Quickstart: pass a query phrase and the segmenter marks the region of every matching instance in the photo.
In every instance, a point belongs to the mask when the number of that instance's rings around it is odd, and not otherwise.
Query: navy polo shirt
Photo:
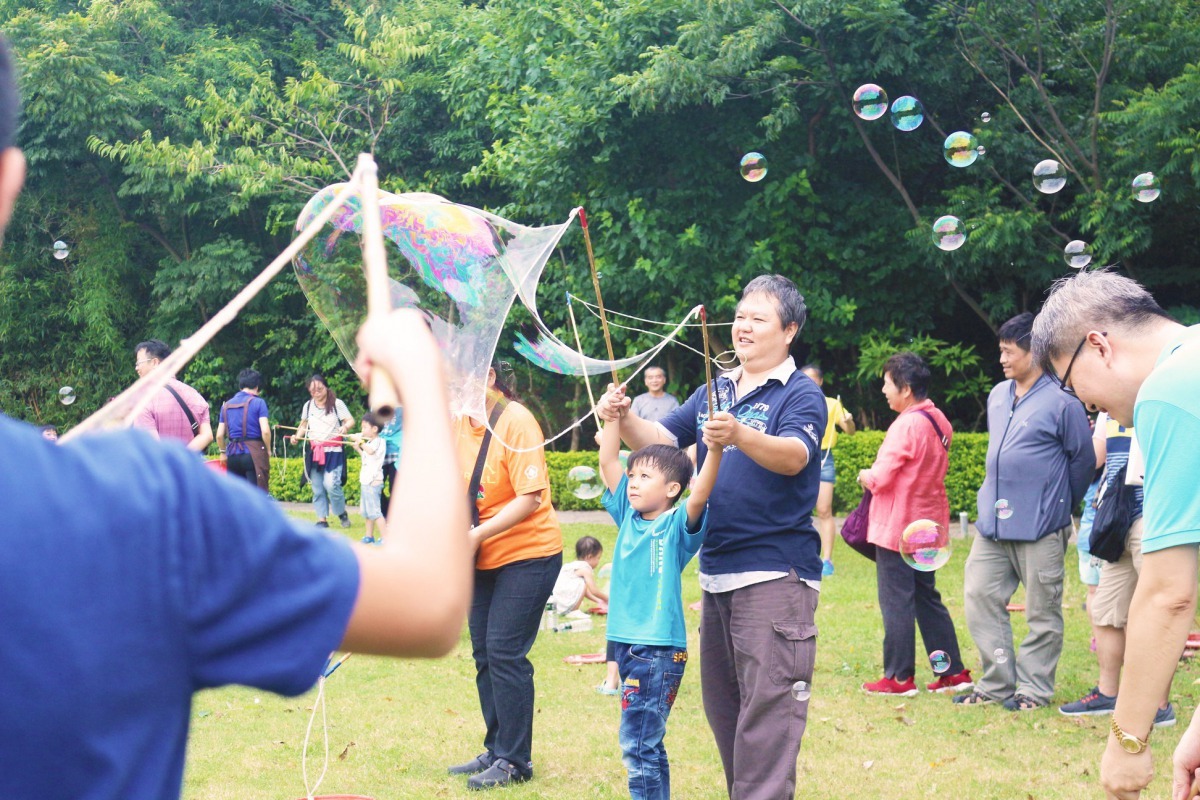
[[[734,401],[735,382],[725,375],[716,377],[718,410],[731,412],[741,423],[772,436],[799,439],[808,450],[808,466],[795,476],[784,475],[765,469],[734,446],[726,447],[709,502],[708,534],[700,554],[700,571],[708,575],[761,571],[796,572],[801,579],[821,580],[820,540],[812,520],[819,489],[819,441],[828,421],[824,395],[814,382],[796,369],[790,358],[791,373],[779,378],[780,368],[764,384]],[[701,386],[677,409],[658,422],[684,447],[696,443],[698,463],[702,465],[708,451],[698,434],[709,416],[707,386]]]

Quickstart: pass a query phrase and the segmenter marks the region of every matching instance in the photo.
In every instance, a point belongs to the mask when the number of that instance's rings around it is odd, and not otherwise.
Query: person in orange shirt
[[[562,536],[552,503],[541,428],[529,410],[515,400],[502,372],[493,367],[488,374],[487,424],[464,415],[456,424],[458,456],[477,513],[469,538],[477,549],[473,595],[469,624],[479,698],[486,727],[485,752],[470,761],[449,768],[450,774],[468,775],[468,789],[485,789],[526,781],[533,777],[531,753],[534,706],[533,668],[527,657],[536,637],[543,610],[551,594],[562,565]]]

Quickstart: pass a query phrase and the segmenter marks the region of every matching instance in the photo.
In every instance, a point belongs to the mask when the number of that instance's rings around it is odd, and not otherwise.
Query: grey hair
[[[1139,329],[1158,320],[1170,320],[1169,316],[1157,303],[1147,290],[1136,281],[1104,269],[1090,271],[1082,270],[1078,274],[1061,279],[1052,286],[1048,298],[1033,323],[1031,342],[1034,360],[1053,375],[1052,360],[1073,351],[1090,330]]]
[[[793,322],[797,324],[797,336],[803,327],[807,316],[807,309],[802,295],[792,280],[780,275],[761,275],[751,280],[743,289],[742,300],[754,294],[768,295],[774,303],[781,320],[781,326],[786,329]]]

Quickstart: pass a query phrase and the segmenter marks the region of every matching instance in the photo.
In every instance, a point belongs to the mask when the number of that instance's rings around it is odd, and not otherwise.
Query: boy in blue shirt
[[[650,445],[629,456],[627,473],[620,463],[620,419],[603,426],[599,462],[607,488],[601,501],[620,527],[612,564],[612,584],[606,638],[614,644],[622,682],[622,715],[619,735],[631,798],[651,800],[670,797],[668,757],[663,742],[666,722],[681,682],[688,656],[681,593],[681,572],[703,543],[707,517],[707,502],[719,467],[721,447],[711,449],[683,507],[676,506],[692,474],[692,463],[683,449],[663,444]]]

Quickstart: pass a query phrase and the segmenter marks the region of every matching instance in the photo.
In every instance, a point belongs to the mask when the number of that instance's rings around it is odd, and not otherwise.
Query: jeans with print
[[[628,787],[633,800],[664,800],[670,797],[670,774],[664,739],[667,719],[677,695],[687,662],[687,650],[678,647],[629,644],[614,641],[616,658],[622,678],[621,697],[622,712],[619,735],[619,741],[628,775]]]
[[[344,465],[331,469],[319,470],[313,469],[310,476],[310,481],[313,492],[313,503],[318,520],[326,519],[331,509],[334,516],[340,517],[345,511],[345,501],[341,478]]]

